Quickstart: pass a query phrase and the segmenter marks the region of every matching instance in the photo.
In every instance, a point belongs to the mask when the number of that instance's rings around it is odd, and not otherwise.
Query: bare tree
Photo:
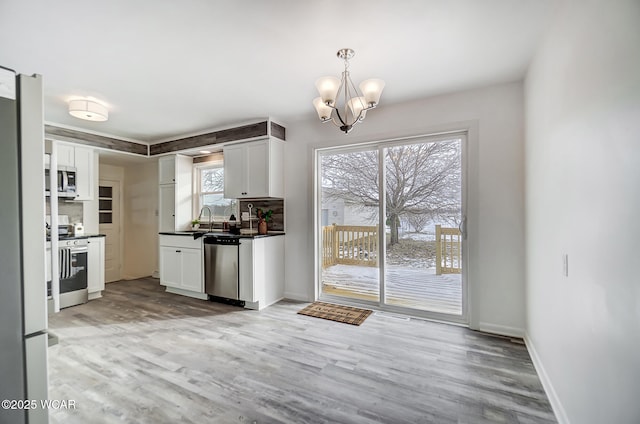
[[[385,153],[386,207],[387,222],[391,231],[390,244],[398,243],[398,231],[401,217],[409,215],[436,214],[446,211],[459,210],[460,206],[461,168],[461,153],[459,140],[411,144],[387,148]],[[378,206],[379,200],[378,150],[355,152],[330,155],[322,157],[322,184],[328,197],[339,198],[365,206]]]
[[[224,187],[224,172],[223,168],[210,168],[202,171],[202,191],[209,192],[223,191]]]
[[[425,226],[431,219],[431,214],[425,213],[409,213],[405,218],[407,222],[413,229],[416,233],[421,233]]]

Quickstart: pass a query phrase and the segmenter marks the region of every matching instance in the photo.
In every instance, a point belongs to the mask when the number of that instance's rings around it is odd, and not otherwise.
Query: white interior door
[[[121,280],[121,203],[120,199],[121,187],[121,182],[114,180],[99,180],[99,232],[106,235],[105,244],[105,282],[111,282]]]

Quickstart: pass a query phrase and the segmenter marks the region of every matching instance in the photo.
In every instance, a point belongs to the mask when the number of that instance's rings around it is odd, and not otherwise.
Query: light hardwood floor
[[[358,327],[295,314],[305,303],[283,301],[260,312],[168,294],[153,278],[108,284],[103,298],[63,310],[50,318],[50,330],[60,338],[59,344],[49,348],[50,399],[74,399],[77,410],[51,410],[51,423],[469,423],[555,423],[551,409],[524,345],[454,326],[375,313]]]

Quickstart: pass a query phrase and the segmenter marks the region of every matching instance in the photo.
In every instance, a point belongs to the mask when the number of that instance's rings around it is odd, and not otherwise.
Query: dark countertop
[[[106,235],[104,234],[95,234],[87,233],[87,234],[75,236],[65,235],[60,235],[57,240],[67,240],[86,239],[96,237],[106,237]],[[51,239],[48,235],[45,240],[50,241]]]
[[[230,232],[216,231],[215,230],[211,232],[197,231],[185,231],[163,232],[159,232],[160,235],[192,236],[197,235],[196,238],[207,236],[237,237],[247,239],[254,239],[268,237],[285,235],[285,232],[281,231],[269,231],[266,235],[254,234],[231,234]]]

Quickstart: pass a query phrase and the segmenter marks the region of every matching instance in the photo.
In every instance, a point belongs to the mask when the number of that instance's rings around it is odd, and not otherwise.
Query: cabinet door
[[[159,228],[160,232],[168,232],[176,230],[175,225],[175,184],[169,184],[167,185],[161,185],[159,189]]]
[[[246,173],[245,154],[246,148],[242,145],[225,147],[223,151],[224,159],[224,197],[230,199],[241,198],[246,196],[247,188],[245,187]]]
[[[159,184],[170,184],[175,183],[175,156],[168,156],[166,157],[159,158],[158,164],[159,166]]]
[[[202,251],[199,249],[191,249],[183,248],[181,260],[182,265],[181,288],[192,291],[202,293],[204,292],[202,273],[202,269],[203,265],[202,260]]]
[[[173,287],[180,288],[182,275],[181,266],[181,253],[182,249],[180,248],[168,246],[160,246],[160,281],[162,285]]]
[[[239,250],[239,299],[248,302],[254,302],[258,300],[256,296],[256,291],[254,288],[254,273],[253,250],[253,241],[249,239],[242,239]]]
[[[247,197],[269,197],[269,146],[268,141],[260,141],[247,144],[246,157],[246,161],[248,180],[246,186]]]
[[[46,267],[45,272],[46,270],[46,277],[45,275],[46,282],[50,282],[52,278],[51,273],[51,248],[47,248],[45,257],[46,259]]]
[[[65,144],[57,143],[57,162],[58,166],[64,166],[75,167],[75,157],[74,146]]]
[[[81,200],[85,201],[94,199],[94,153],[91,148],[75,147],[75,166],[77,171],[76,178],[76,184],[77,196],[76,200]]]
[[[104,266],[104,238],[100,237],[88,238],[88,292],[91,293],[104,290],[105,279]]]

